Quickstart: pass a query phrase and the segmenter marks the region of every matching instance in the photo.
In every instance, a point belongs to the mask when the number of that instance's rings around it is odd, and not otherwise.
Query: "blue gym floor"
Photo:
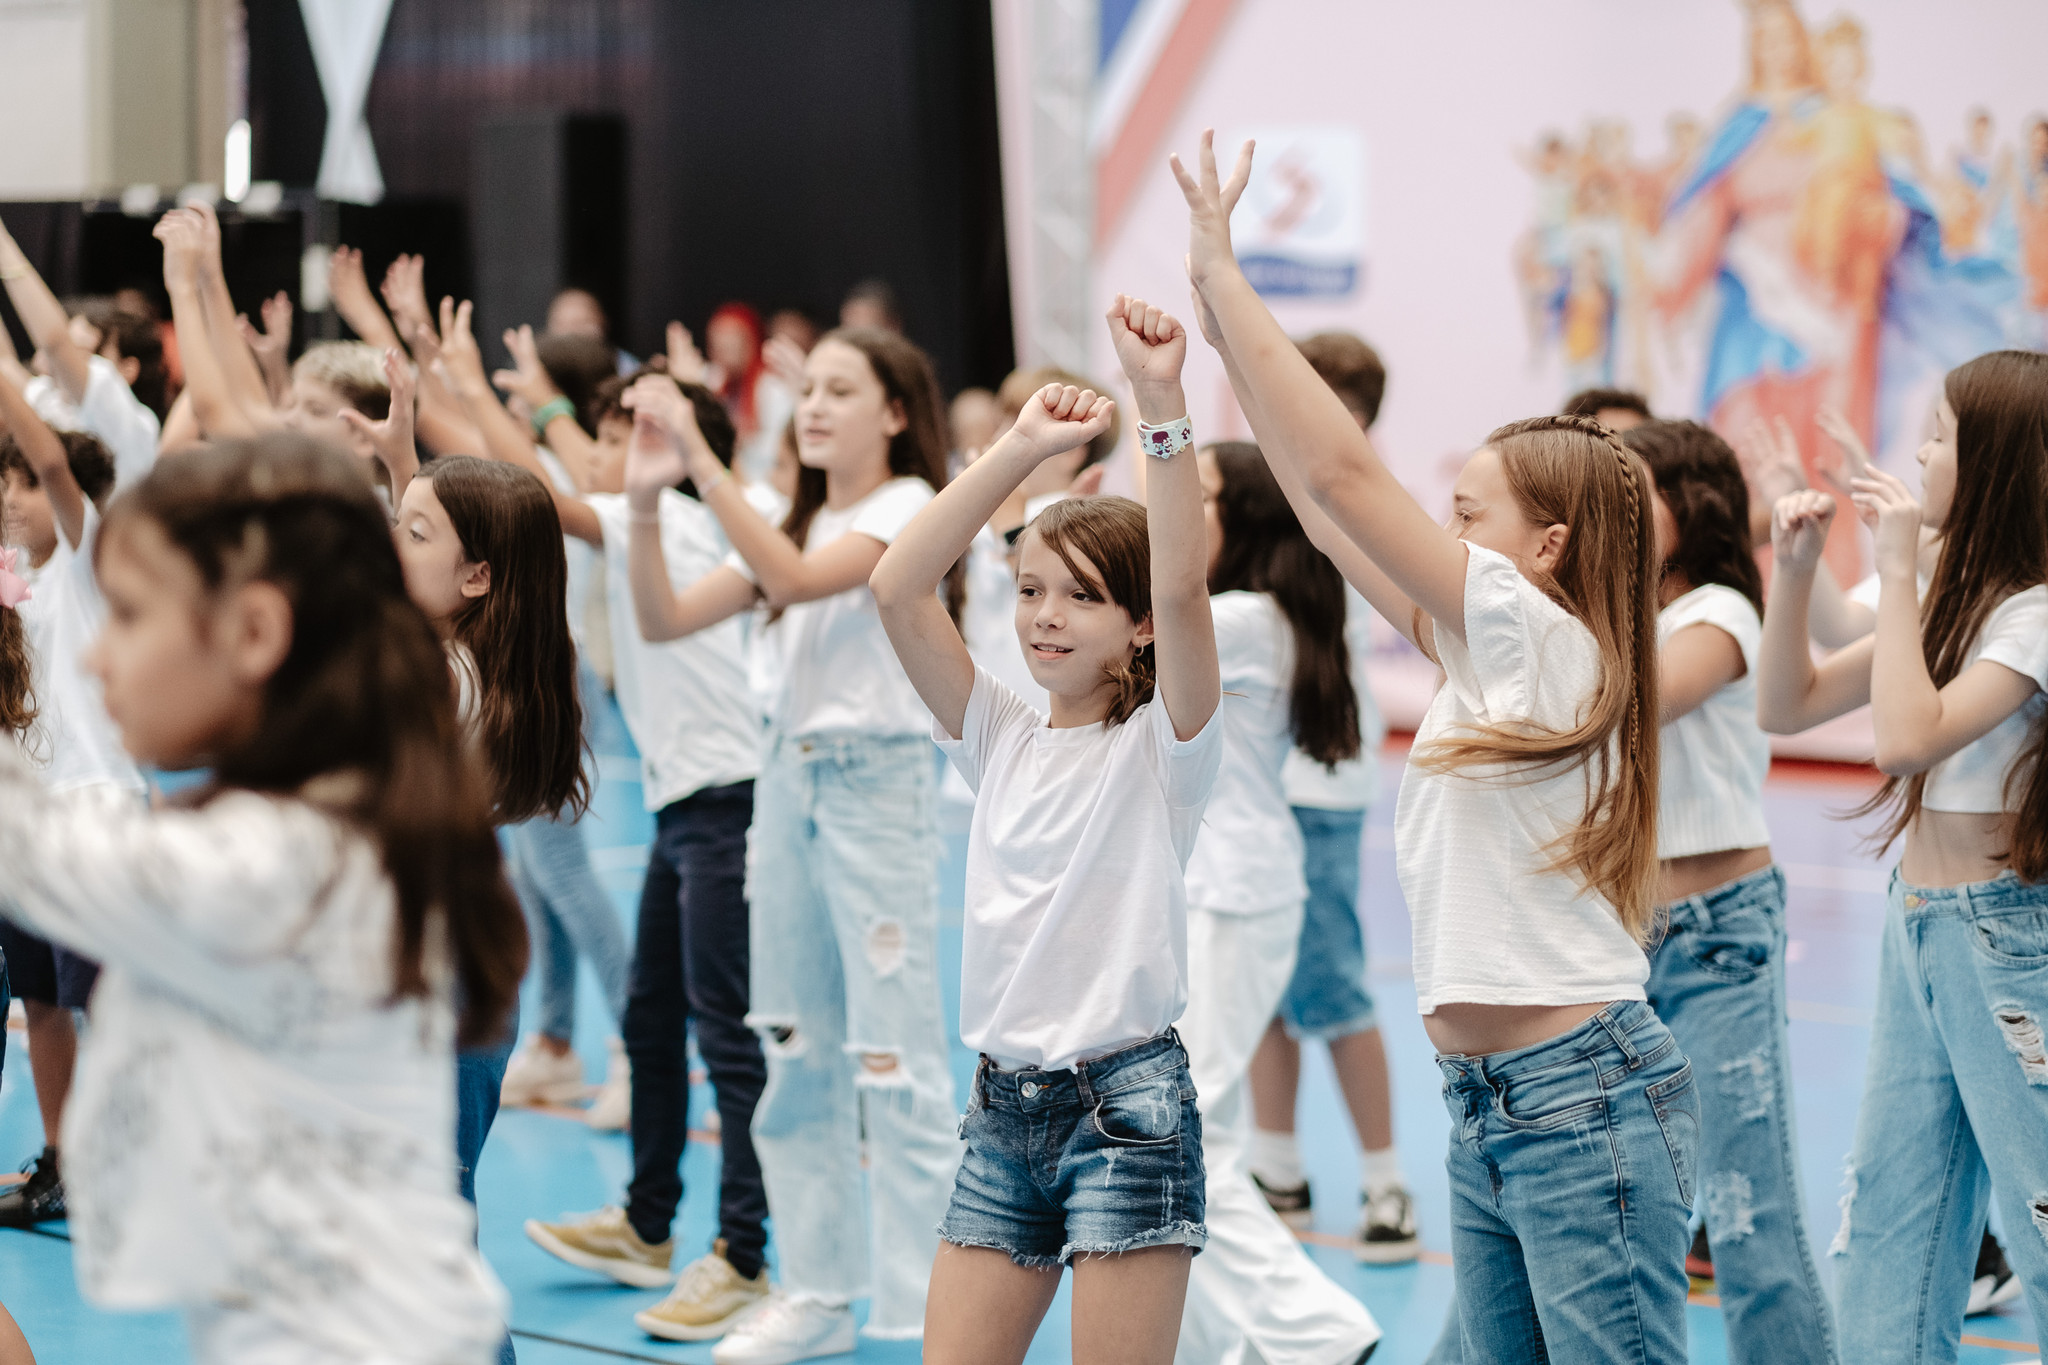
[[[1771,780],[1769,803],[1776,850],[1791,882],[1790,1014],[1799,1132],[1811,1235],[1824,1248],[1836,1229],[1840,1170],[1849,1145],[1863,1066],[1883,906],[1884,874],[1848,826],[1830,818],[1868,789],[1857,773],[1819,767],[1780,767]],[[1423,1359],[1445,1318],[1452,1282],[1445,1232],[1446,1189],[1441,1164],[1447,1124],[1431,1054],[1414,1010],[1407,923],[1395,885],[1390,829],[1402,754],[1390,749],[1367,848],[1365,905],[1373,978],[1394,1075],[1399,1143],[1417,1197],[1425,1251],[1418,1265],[1362,1269],[1345,1248],[1354,1211],[1357,1154],[1323,1055],[1305,1057],[1300,1131],[1321,1214],[1310,1250],[1327,1272],[1367,1304],[1388,1333],[1374,1365],[1410,1365]],[[511,1110],[499,1118],[479,1172],[482,1247],[513,1295],[513,1336],[526,1365],[593,1365],[608,1360],[709,1361],[710,1347],[668,1345],[643,1336],[630,1317],[660,1295],[626,1289],[553,1261],[523,1237],[522,1220],[596,1208],[619,1199],[631,1166],[625,1136],[595,1134],[571,1117]],[[0,1231],[0,1298],[17,1317],[43,1365],[173,1365],[188,1358],[176,1316],[106,1314],[83,1305],[77,1294],[62,1224],[32,1232]],[[637,763],[615,708],[607,703],[597,735],[601,783],[585,831],[596,865],[625,917],[633,916],[651,821],[641,807]],[[13,1033],[0,1092],[0,1170],[33,1156],[41,1141],[22,1037]],[[1971,1365],[2037,1356],[2037,1330],[2023,1305],[1969,1321],[1961,1359]],[[717,1150],[699,1135],[687,1158],[688,1197],[678,1231],[680,1256],[693,1257],[709,1247],[715,1194]],[[962,835],[954,831],[943,879],[947,1014],[956,1019]],[[593,1079],[600,1075],[611,1027],[586,969],[576,1040]],[[1719,1315],[1710,1296],[1697,1296],[1689,1315],[1693,1362],[1726,1361]],[[1068,1360],[1067,1297],[1062,1293],[1040,1332],[1031,1362]],[[916,1344],[863,1342],[855,1358],[871,1362],[914,1362]],[[962,1095],[973,1060],[954,1040],[954,1064]]]

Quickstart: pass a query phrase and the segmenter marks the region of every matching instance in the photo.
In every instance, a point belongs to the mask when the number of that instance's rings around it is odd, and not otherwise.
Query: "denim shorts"
[[[1366,949],[1358,910],[1365,811],[1293,807],[1293,814],[1304,840],[1304,872],[1308,889],[1296,965],[1278,1011],[1287,1033],[1296,1040],[1332,1041],[1374,1028],[1376,1021],[1374,1000],[1366,987]]]
[[[983,1055],[960,1130],[967,1148],[938,1236],[953,1245],[999,1249],[1026,1268],[1054,1268],[1078,1255],[1110,1254],[1162,1245],[1185,1245],[1198,1252],[1207,1239],[1201,1121],[1187,1055],[1175,1030],[1067,1070],[1004,1070]]]

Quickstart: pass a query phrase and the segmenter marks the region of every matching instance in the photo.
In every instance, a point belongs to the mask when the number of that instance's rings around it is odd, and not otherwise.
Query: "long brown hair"
[[[486,784],[460,733],[446,656],[430,625],[408,597],[385,515],[353,458],[295,433],[279,433],[202,447],[161,463],[111,505],[97,554],[132,521],[152,522],[194,567],[211,593],[256,580],[273,584],[291,600],[293,619],[291,649],[264,687],[257,724],[237,746],[214,755],[212,784],[189,798],[201,805],[228,789],[294,795],[322,776],[355,779],[325,784],[320,803],[363,832],[379,848],[396,896],[392,999],[425,997],[431,992],[426,963],[444,951],[452,957],[461,1005],[460,1042],[477,1045],[497,1037],[514,1003],[528,957],[525,922],[502,870]]]
[[[884,391],[886,399],[901,406],[905,427],[890,440],[886,462],[892,476],[922,478],[936,491],[947,483],[949,445],[944,420],[945,406],[932,364],[922,349],[897,333],[872,328],[842,327],[827,333],[818,343],[837,341],[862,353]],[[805,547],[811,522],[827,500],[827,475],[823,470],[800,465],[795,493],[781,528],[800,549]],[[966,560],[964,556],[949,569],[945,582],[947,608],[956,624],[960,621],[966,593]]]
[[[39,711],[34,691],[32,664],[23,622],[17,610],[0,604],[0,734],[11,735],[15,740],[26,742]]]
[[[567,573],[560,521],[551,495],[535,475],[518,467],[468,456],[449,456],[424,464],[416,477],[429,479],[461,542],[466,560],[490,566],[490,590],[466,603],[452,619],[453,637],[471,653],[478,681],[477,733],[492,775],[498,818],[506,823],[586,808],[590,789],[582,764],[582,712],[577,693],[575,653],[567,622]]]
[[[1029,525],[1026,533],[1037,537],[1094,596],[1123,608],[1135,625],[1151,616],[1150,543],[1146,510],[1142,505],[1124,497],[1105,495],[1060,500],[1044,509]],[[1112,666],[1107,676],[1116,688],[1105,720],[1108,726],[1121,725],[1142,705],[1153,698],[1156,687],[1156,659],[1152,644],[1138,648],[1128,663]]]
[[[2009,350],[1984,354],[1949,372],[1943,390],[1956,417],[1955,488],[1936,565],[1921,611],[1923,653],[1934,686],[1944,687],[1963,671],[1967,657],[1991,612],[2008,597],[2048,579],[2048,354]],[[2048,876],[2048,756],[2048,725],[2037,722],[2025,754],[2008,773],[2008,786],[2024,776],[2007,863],[2029,884]],[[1891,778],[1855,814],[1889,812],[1874,841],[1886,848],[1910,827],[1922,808],[1927,773]]]
[[[1737,457],[1724,439],[1699,423],[1686,420],[1652,420],[1621,434],[1621,442],[1643,459],[1676,524],[1677,539],[1662,567],[1662,573],[1678,572],[1694,588],[1716,583],[1739,592],[1762,614],[1764,585],[1750,541],[1748,489]]]
[[[1589,417],[1554,416],[1529,419],[1496,429],[1484,443],[1498,454],[1511,494],[1527,519],[1537,525],[1564,525],[1570,529],[1554,571],[1531,581],[1590,630],[1598,646],[1602,676],[1575,728],[1554,731],[1525,721],[1485,728],[1468,736],[1432,741],[1413,760],[1438,773],[1498,764],[1533,778],[1556,765],[1583,764],[1587,769],[1588,802],[1582,818],[1555,850],[1555,869],[1574,871],[1588,887],[1607,898],[1637,942],[1647,942],[1655,927],[1654,879],[1657,869],[1658,744],[1655,623],[1657,582],[1649,473],[1612,433]]]
[[[1293,630],[1294,660],[1289,713],[1294,742],[1312,758],[1328,767],[1358,757],[1361,742],[1358,705],[1345,636],[1347,604],[1342,576],[1331,561],[1312,545],[1257,445],[1246,442],[1216,442],[1203,449],[1216,463],[1223,487],[1217,504],[1223,531],[1221,553],[1209,576],[1210,593],[1244,590],[1269,594]]]

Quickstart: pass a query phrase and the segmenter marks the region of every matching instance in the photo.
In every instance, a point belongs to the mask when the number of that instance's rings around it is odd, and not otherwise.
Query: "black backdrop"
[[[867,276],[886,278],[900,294],[908,333],[932,352],[947,388],[997,381],[1013,362],[988,5],[970,0],[395,0],[368,103],[368,119],[390,194],[423,201],[467,197],[475,127],[497,113],[538,109],[617,114],[627,123],[626,299],[617,339],[642,355],[659,348],[663,323],[675,317],[696,329],[726,299],[800,308],[828,326],[846,289]],[[248,7],[250,105],[255,177],[309,185],[316,172],[326,114],[297,7],[282,0],[252,0]]]

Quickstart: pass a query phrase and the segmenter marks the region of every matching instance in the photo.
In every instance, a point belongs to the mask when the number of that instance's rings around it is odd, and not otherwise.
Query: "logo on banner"
[[[1232,217],[1232,234],[1242,270],[1260,295],[1339,298],[1355,292],[1362,272],[1366,199],[1366,152],[1358,130],[1346,127],[1299,127],[1249,132],[1259,146],[1251,179]],[[1219,141],[1219,159],[1239,140]]]

